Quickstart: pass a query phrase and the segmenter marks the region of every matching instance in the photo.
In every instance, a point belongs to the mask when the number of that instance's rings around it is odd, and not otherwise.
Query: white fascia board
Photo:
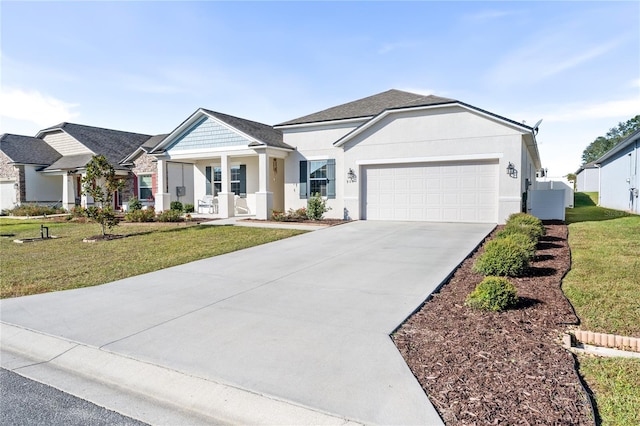
[[[133,153],[119,161],[119,164],[130,164],[141,154],[147,152],[144,148],[140,147],[133,152]]]
[[[365,117],[361,117],[348,119],[343,119],[335,120],[304,123],[288,125],[280,125],[274,126],[274,129],[294,130],[299,128],[306,129],[316,127],[325,127],[334,125],[339,124],[345,124],[361,122],[366,122],[374,117],[372,116]]]
[[[235,149],[232,147],[222,147],[210,149],[187,150],[171,153],[170,155],[165,152],[157,156],[157,158],[170,160],[171,159],[199,159],[215,157],[220,157],[223,153],[230,157],[237,156],[248,156],[257,155],[253,149],[249,149],[245,146],[239,146]]]
[[[50,170],[46,171],[42,170],[37,172],[39,173],[47,175],[66,175],[68,174],[68,170],[56,169],[58,170]]]
[[[397,164],[420,163],[441,162],[462,161],[485,160],[495,160],[503,158],[503,153],[487,153],[485,154],[471,154],[457,155],[441,156],[419,157],[395,158],[368,160],[357,160],[356,165],[361,166],[374,165]]]
[[[540,155],[539,153],[538,146],[534,133],[532,131],[531,136],[532,143],[528,144],[525,139],[525,144],[533,149],[533,159],[534,165],[536,169],[540,169],[542,168]]]
[[[459,102],[452,102],[443,104],[412,107],[391,109],[385,110],[362,125],[346,135],[334,143],[334,146],[339,147],[343,145],[348,141],[374,125],[389,115],[398,113],[420,111],[445,108],[456,106],[484,117],[493,121],[497,121],[504,125],[511,127],[523,133],[524,134],[532,132],[528,127],[518,125],[510,121]]]

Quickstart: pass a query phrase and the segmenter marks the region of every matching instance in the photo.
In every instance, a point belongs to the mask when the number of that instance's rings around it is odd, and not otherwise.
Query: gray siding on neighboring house
[[[576,175],[576,191],[581,192],[599,192],[599,172],[598,168],[592,167],[586,168],[581,168]]]
[[[626,139],[595,162],[601,166],[600,183],[600,205],[609,208],[640,213],[640,197],[638,193],[640,189],[640,130]]]

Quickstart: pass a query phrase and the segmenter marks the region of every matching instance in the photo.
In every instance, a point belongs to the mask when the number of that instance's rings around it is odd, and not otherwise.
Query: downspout
[[[598,170],[598,206],[602,205],[601,204],[601,164],[599,163],[595,163],[594,166],[599,169]]]

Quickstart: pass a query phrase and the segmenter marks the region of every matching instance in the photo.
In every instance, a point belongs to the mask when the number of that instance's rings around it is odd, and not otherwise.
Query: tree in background
[[[618,123],[618,126],[610,129],[605,136],[600,136],[585,148],[582,155],[582,165],[596,160],[614,147],[632,133],[640,129],[640,115],[636,115],[636,116],[623,123],[623,122]]]
[[[87,208],[86,213],[87,217],[96,221],[101,225],[102,235],[106,235],[106,228],[110,230],[117,225],[117,219],[113,207],[113,198],[115,191],[122,189],[124,185],[124,181],[116,177],[115,169],[108,161],[104,155],[94,156],[86,166],[86,174],[81,181],[83,195],[91,196],[93,198],[95,205]]]

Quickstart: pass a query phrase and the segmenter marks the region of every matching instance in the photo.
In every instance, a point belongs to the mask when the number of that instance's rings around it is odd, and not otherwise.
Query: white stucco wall
[[[298,208],[306,205],[306,200],[299,197],[298,188],[299,160],[308,159],[336,158],[336,199],[327,201],[332,210],[325,217],[343,218],[345,207],[351,218],[361,218],[360,203],[362,188],[360,179],[355,183],[348,183],[346,174],[351,167],[360,178],[363,165],[377,161],[387,163],[414,161],[423,162],[448,160],[455,161],[478,159],[496,159],[499,168],[498,221],[502,223],[511,213],[520,211],[523,186],[523,172],[535,183],[535,170],[528,155],[523,155],[523,135],[521,131],[458,107],[453,107],[391,114],[347,142],[341,147],[334,147],[333,143],[355,128],[356,124],[344,126],[327,126],[327,128],[283,129],[285,142],[298,148],[286,160],[285,204],[287,208]],[[516,180],[505,173],[509,161],[520,171]]]
[[[63,184],[63,180],[64,176],[58,175],[47,175],[37,172],[35,166],[24,165],[25,175],[26,202],[56,202],[62,200]]]

